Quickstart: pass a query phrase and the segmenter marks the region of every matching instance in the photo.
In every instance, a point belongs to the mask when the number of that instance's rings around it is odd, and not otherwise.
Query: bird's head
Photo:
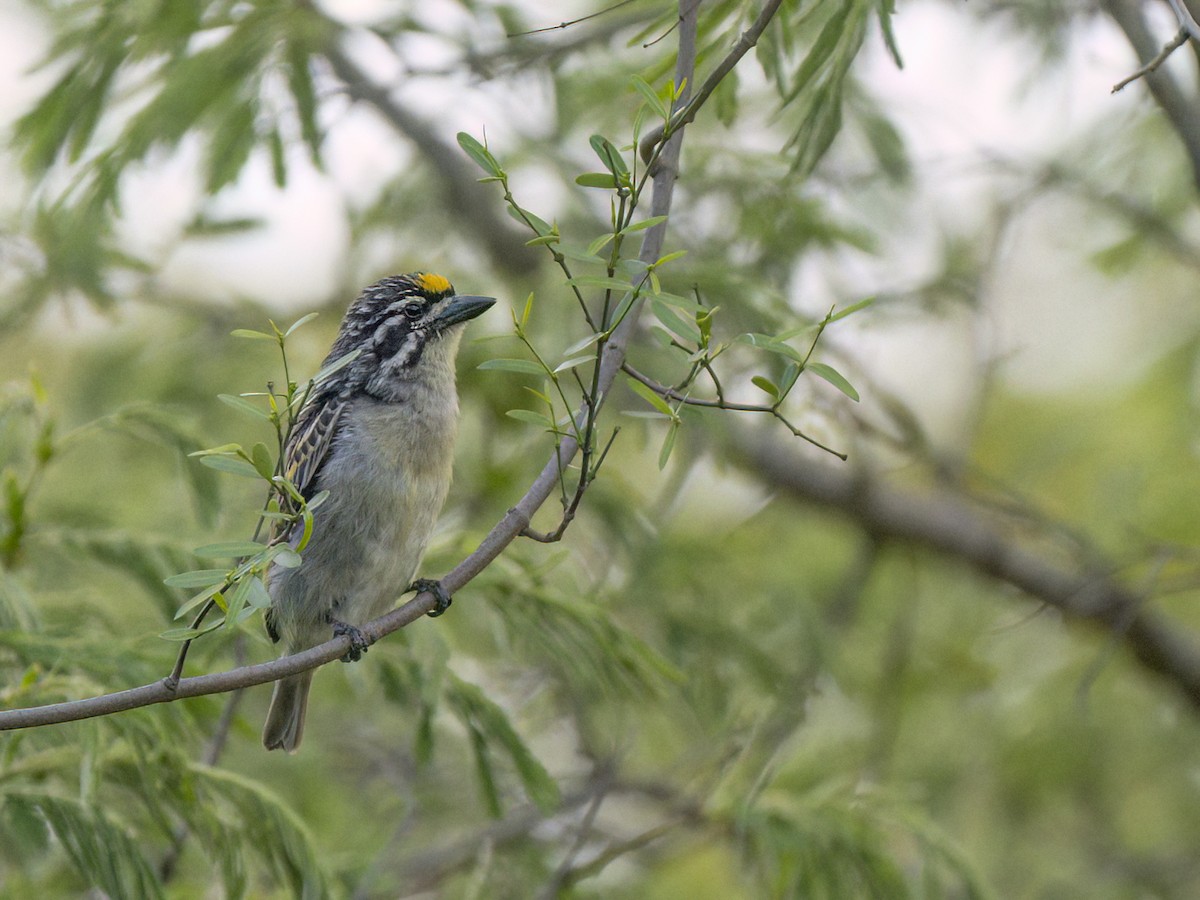
[[[361,353],[326,388],[338,393],[364,392],[386,399],[395,384],[451,371],[463,325],[495,304],[494,298],[456,294],[450,282],[441,275],[419,272],[387,277],[366,288],[348,309],[326,363],[332,362],[355,350]]]

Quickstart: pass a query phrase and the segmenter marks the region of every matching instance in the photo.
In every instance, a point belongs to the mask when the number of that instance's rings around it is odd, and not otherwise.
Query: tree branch
[[[681,109],[677,110],[669,122],[654,129],[641,140],[640,152],[644,162],[650,163],[656,147],[662,140],[669,124],[672,135],[692,122],[700,108],[708,99],[721,81],[728,75],[744,55],[757,44],[759,38],[782,4],[782,0],[768,0],[755,21],[739,38],[732,49],[713,70],[697,92],[693,100]],[[677,76],[676,84],[682,83]]]
[[[1179,137],[1190,160],[1195,184],[1200,187],[1200,109],[1193,98],[1186,96],[1175,78],[1167,70],[1153,69],[1145,73],[1145,80],[1154,98],[1165,114]],[[1100,0],[1100,6],[1125,34],[1139,59],[1148,64],[1159,51],[1158,43],[1152,34],[1146,21],[1142,7],[1138,0]]]
[[[1187,29],[1181,27],[1175,36],[1163,46],[1161,50],[1150,60],[1131,74],[1114,85],[1110,93],[1116,93],[1120,91],[1131,83],[1155,71],[1171,54],[1188,40],[1189,36]]]
[[[180,679],[173,687],[167,679],[112,694],[32,708],[0,711],[0,731],[73,721],[181,699],[229,691],[265,683],[322,666],[345,655],[350,648],[349,636],[338,636],[300,653],[229,671]],[[453,594],[482,572],[530,523],[533,516],[554,491],[560,469],[568,465],[580,449],[577,440],[567,436],[523,497],[483,539],[477,549],[440,581],[446,592]],[[601,359],[596,405],[606,400],[622,365],[641,310],[639,302],[614,331]],[[682,123],[670,136],[658,157],[663,162],[653,178],[652,216],[666,216],[670,209],[684,129]],[[405,604],[359,628],[369,645],[422,617],[435,608],[436,598],[427,590]],[[677,56],[676,83],[690,83],[696,56],[696,38],[699,0],[681,0],[680,47]],[[647,230],[639,256],[648,266],[661,256],[666,226],[665,220]],[[744,37],[729,55],[735,63],[748,49]],[[773,0],[763,9],[778,10],[779,0]],[[687,100],[686,93],[679,99],[680,109]],[[766,20],[761,14],[757,23],[765,27]],[[718,68],[732,69],[723,62]],[[690,104],[694,116],[696,104]]]
[[[1052,561],[1022,545],[983,510],[948,491],[934,489],[921,494],[890,488],[871,472],[838,470],[806,459],[761,435],[731,437],[735,457],[761,478],[800,499],[839,511],[876,538],[913,543],[961,560],[982,573],[1015,586],[1070,618],[1102,626],[1125,644],[1141,665],[1173,684],[1193,707],[1200,711],[1200,645],[1166,619],[1145,607],[1145,598],[1120,585],[1095,567],[1077,570]]]

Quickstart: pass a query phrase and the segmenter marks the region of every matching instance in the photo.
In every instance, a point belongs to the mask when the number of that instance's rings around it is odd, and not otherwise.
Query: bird
[[[357,660],[367,645],[357,627],[385,612],[409,589],[432,588],[439,602],[431,615],[443,613],[451,600],[438,583],[423,580],[410,584],[427,546],[450,485],[458,415],[455,360],[465,324],[496,303],[492,297],[457,295],[449,280],[435,273],[417,272],[387,277],[368,287],[348,308],[323,368],[359,351],[349,362],[315,386],[300,409],[283,452],[281,470],[306,500],[327,491],[327,497],[312,511],[312,530],[297,567],[272,564],[265,577],[271,602],[264,619],[269,637],[289,655],[327,641],[332,633],[349,635],[352,643],[344,661]],[[264,747],[294,752],[302,742],[312,670],[276,681],[263,733]],[[304,524],[296,520],[277,527],[274,537],[298,548]]]

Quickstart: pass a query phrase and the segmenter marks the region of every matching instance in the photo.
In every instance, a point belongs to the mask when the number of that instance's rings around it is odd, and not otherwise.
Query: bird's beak
[[[440,331],[453,325],[470,320],[480,315],[495,303],[495,298],[478,296],[464,295],[452,297],[447,305],[439,313],[433,323],[436,329]]]

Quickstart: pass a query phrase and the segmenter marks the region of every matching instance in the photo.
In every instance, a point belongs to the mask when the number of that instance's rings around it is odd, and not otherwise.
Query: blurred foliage
[[[314,372],[349,296],[378,273],[426,267],[512,301],[516,335],[493,313],[493,338],[466,342],[459,359],[464,406],[454,489],[423,572],[444,573],[513,505],[561,437],[630,287],[652,299],[629,359],[652,379],[716,397],[710,363],[728,396],[786,414],[837,447],[896,460],[1002,502],[1054,558],[1103,559],[1182,623],[1196,627],[1194,315],[1157,336],[1149,363],[1131,336],[1120,388],[1037,394],[1012,388],[993,359],[960,442],[946,450],[886,394],[855,336],[897,322],[987,321],[984,290],[1005,223],[1053,195],[1086,205],[1078,257],[1151,300],[1170,277],[1194,279],[1185,166],[1161,129],[1100,126],[1042,166],[993,161],[1017,187],[996,201],[998,227],[944,236],[939,263],[915,284],[833,285],[839,312],[878,292],[876,304],[842,324],[800,276],[816,266],[885,254],[909,237],[923,174],[904,144],[905,126],[855,71],[865,49],[901,60],[891,3],[843,0],[786,3],[758,46],[689,128],[661,271],[633,265],[648,213],[637,205],[638,145],[673,99],[675,6],[639,0],[561,29],[528,5],[472,2],[390,6],[367,26],[340,20],[336,3],[57,0],[35,4],[50,36],[44,93],[13,127],[28,200],[3,226],[35,251],[6,281],[0,317],[0,708],[34,706],[147,683],[170,672],[176,646],[159,639],[191,592],[163,583],[173,574],[210,566],[193,549],[252,536],[261,488],[187,458],[202,447],[277,445],[271,425],[216,399],[283,384],[271,346],[228,334],[299,316],[278,293],[225,305],[154,279],[165,259],[131,251],[124,216],[130,179],[179,153],[195,152],[204,195],[171,248],[251,235],[260,221],[222,208],[258,162],[279,187],[332,166],[329,148],[346,118],[345,88],[331,72],[338,47],[368,48],[433,97],[483,96],[481,125],[436,123],[445,146],[464,128],[463,155],[487,180],[476,201],[510,208],[543,264],[518,284],[471,242],[438,194],[439,160],[415,157],[345,206],[354,237],[339,292],[287,346],[294,379]],[[777,497],[754,474],[730,472],[719,451],[730,416],[619,386],[595,429],[588,495],[560,545],[517,542],[463,593],[448,616],[397,632],[355,667],[330,667],[316,679],[305,750],[293,758],[262,752],[256,739],[268,692],[161,705],[97,720],[0,735],[0,893],[16,896],[338,896],[803,897],[1194,897],[1200,888],[1196,712],[1114,648],[1115,637],[1087,633],[956,563],[887,542],[843,519]],[[978,15],[1002,18],[1052,65],[1079,17],[1059,5],[987,5]],[[221,670],[273,653],[253,616],[197,643],[188,672]],[[702,5],[697,84],[756,16],[760,4],[721,0]],[[544,107],[545,121],[484,142],[484,127],[526,106]],[[562,511],[553,500],[534,525],[552,531]],[[1130,193],[1146,180],[1162,186],[1147,199]],[[413,50],[438,46],[434,65]]]

